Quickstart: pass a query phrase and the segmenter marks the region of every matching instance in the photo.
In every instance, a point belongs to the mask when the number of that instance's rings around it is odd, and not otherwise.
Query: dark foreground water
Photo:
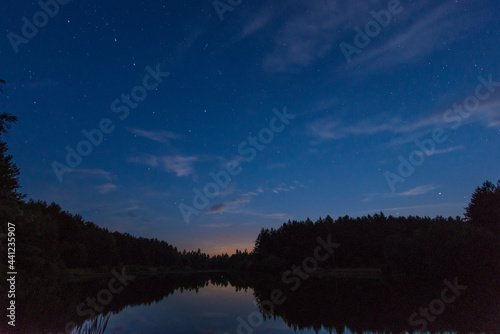
[[[107,321],[106,331],[95,329],[85,333],[221,333],[357,333],[418,333],[422,332],[441,333],[500,333],[500,300],[497,290],[484,282],[468,282],[452,277],[440,281],[415,283],[380,280],[360,280],[308,279],[285,284],[278,278],[247,278],[239,275],[220,273],[209,274],[169,275],[161,277],[135,278],[121,282],[109,278],[95,281],[51,286],[46,284],[43,288],[32,288],[19,306],[15,329],[2,324],[0,332],[15,333],[64,333],[66,326],[78,325],[73,333],[87,329],[95,321]]]

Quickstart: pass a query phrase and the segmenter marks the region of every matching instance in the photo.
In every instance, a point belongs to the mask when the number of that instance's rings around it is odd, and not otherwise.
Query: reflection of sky
[[[249,314],[259,310],[254,303],[253,290],[242,291],[236,292],[234,287],[219,287],[211,285],[197,291],[178,291],[158,303],[154,303],[148,306],[128,307],[118,314],[111,316],[107,330],[107,334],[158,333],[189,333],[210,334],[237,333],[238,324],[237,317],[247,319]],[[293,329],[288,327],[282,320],[266,320],[261,327],[253,328],[254,333],[294,333]],[[314,331],[303,331],[300,333],[314,333]],[[325,329],[318,333],[328,333]],[[347,329],[346,334],[352,334]]]

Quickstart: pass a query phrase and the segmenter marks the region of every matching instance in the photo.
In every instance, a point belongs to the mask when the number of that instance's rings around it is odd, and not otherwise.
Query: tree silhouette
[[[6,82],[4,80],[0,79],[0,84],[5,84]],[[3,92],[1,85],[0,87],[0,92]]]
[[[477,188],[475,192],[472,194],[471,201],[466,209],[466,213],[465,215],[472,224],[483,227],[493,232],[496,236],[500,236],[500,182],[499,180],[496,186],[490,181],[485,181],[482,186]]]
[[[9,199],[16,199],[18,200],[25,197],[16,191],[19,188],[18,177],[20,173],[19,169],[12,160],[12,156],[7,154],[7,143],[0,139],[0,197],[3,203],[7,203]],[[5,134],[10,127],[12,123],[16,122],[17,118],[4,112],[5,113],[0,114],[0,137]],[[5,84],[5,81],[0,79],[0,84]],[[2,91],[1,86],[0,87],[0,91]]]

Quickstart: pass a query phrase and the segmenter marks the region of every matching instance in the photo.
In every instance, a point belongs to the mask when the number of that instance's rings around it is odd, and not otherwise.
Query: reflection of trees
[[[96,321],[102,325],[103,316],[118,313],[128,306],[148,305],[159,302],[177,291],[197,291],[212,284],[218,286],[227,287],[236,291],[253,289],[256,302],[261,312],[267,319],[282,318],[288,326],[297,330],[308,329],[320,330],[322,327],[341,334],[347,326],[353,333],[372,332],[400,333],[402,331],[414,331],[408,321],[409,315],[428,305],[434,299],[439,298],[443,285],[442,281],[415,283],[400,283],[378,280],[326,279],[310,278],[302,282],[300,287],[295,291],[291,291],[289,286],[282,283],[279,276],[272,276],[249,279],[241,275],[222,273],[206,273],[204,274],[173,274],[161,277],[136,278],[120,293],[113,296],[112,302],[102,310]],[[50,293],[41,292],[35,299],[24,300],[18,307],[18,319],[23,319],[15,326],[23,332],[43,333],[64,331],[64,327],[70,320],[81,326],[87,319],[76,314],[77,306],[89,297],[95,297],[100,289],[107,288],[108,280],[76,283],[53,288]],[[500,292],[491,295],[492,288],[472,283],[460,281],[470,286],[455,303],[448,305],[446,311],[428,328],[436,332],[452,331],[462,333],[476,332],[495,333],[496,323],[500,317]],[[270,298],[271,292],[275,289],[281,289],[286,297],[285,303],[275,306],[272,314],[266,313],[270,310],[262,303]],[[5,321],[0,327],[0,333],[7,329]]]
[[[77,329],[77,334],[104,334],[111,314],[108,313],[107,315],[100,315],[89,322],[84,324],[83,326],[79,326]]]
[[[100,290],[108,287],[109,278],[95,281],[72,283],[61,285],[56,285],[49,289],[38,288],[36,294],[32,294],[31,298],[17,299],[17,318],[23,320],[15,325],[20,332],[41,333],[55,333],[64,332],[65,325],[69,322],[73,322],[80,326],[88,319],[78,316],[76,311],[79,304],[85,301],[88,297],[95,298]],[[172,274],[164,276],[136,278],[119,294],[114,294],[111,303],[103,308],[101,314],[118,313],[128,306],[149,305],[156,303],[178,291],[197,291],[211,284],[219,286],[232,286],[237,290],[248,288],[248,284],[243,285],[241,277],[229,277],[223,273],[210,273],[208,274]],[[0,334],[8,329],[6,322],[2,322],[0,326]]]
[[[268,282],[254,285],[254,294],[261,312],[267,319],[281,317],[288,326],[297,330],[311,329],[318,331],[322,328],[342,334],[347,326],[353,333],[375,332],[398,333],[402,331],[412,332],[417,329],[411,327],[408,320],[410,314],[418,311],[420,307],[427,307],[432,300],[439,298],[443,287],[443,282],[438,281],[431,283],[397,283],[378,280],[340,280],[312,279],[303,282],[300,288],[293,292],[277,280],[272,284]],[[470,284],[466,292],[453,304],[448,305],[446,311],[435,321],[429,324],[429,329],[435,332],[456,331],[460,333],[483,331],[487,333],[496,333],[497,326],[495,318],[492,314],[499,316],[499,295],[494,296],[490,295],[491,289]],[[263,302],[270,299],[271,291],[277,288],[285,292],[287,300],[281,305],[274,305],[274,314],[268,314],[269,308]]]

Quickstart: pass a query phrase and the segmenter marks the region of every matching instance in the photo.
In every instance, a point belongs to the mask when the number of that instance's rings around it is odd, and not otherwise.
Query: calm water
[[[414,283],[377,280],[357,280],[309,279],[301,282],[295,291],[278,278],[266,277],[250,278],[239,275],[220,273],[170,275],[160,277],[136,278],[119,292],[107,295],[113,297],[107,302],[98,306],[97,319],[109,319],[105,333],[217,333],[221,334],[250,333],[391,333],[398,334],[405,331],[416,333],[424,320],[421,316],[415,316],[413,325],[409,320],[410,315],[433,304],[434,308],[439,307],[445,285],[443,281]],[[10,327],[0,327],[0,333],[64,333],[65,325],[72,322],[80,326],[89,324],[90,305],[88,301],[106,297],[110,279],[60,285],[55,282],[42,282],[26,289],[26,297],[20,294],[18,320],[15,330]],[[482,282],[459,282],[468,286],[455,299],[449,291],[445,294],[446,299],[451,300],[439,314],[426,324],[430,333],[500,333],[500,304],[499,291]],[[269,301],[277,288],[283,294],[273,300],[283,299],[279,305]]]
[[[240,324],[237,319],[244,319],[249,326],[241,329],[243,333],[291,333],[295,332],[280,318],[264,321],[255,302],[252,289],[237,291],[232,287],[210,285],[197,291],[177,291],[172,295],[162,301],[146,306],[129,307],[119,313],[110,317],[107,333],[149,333],[153,334],[176,333],[236,333]],[[305,330],[300,333],[317,333],[313,330]],[[322,330],[318,333],[330,333],[326,330]],[[347,329],[346,333],[351,333]]]

